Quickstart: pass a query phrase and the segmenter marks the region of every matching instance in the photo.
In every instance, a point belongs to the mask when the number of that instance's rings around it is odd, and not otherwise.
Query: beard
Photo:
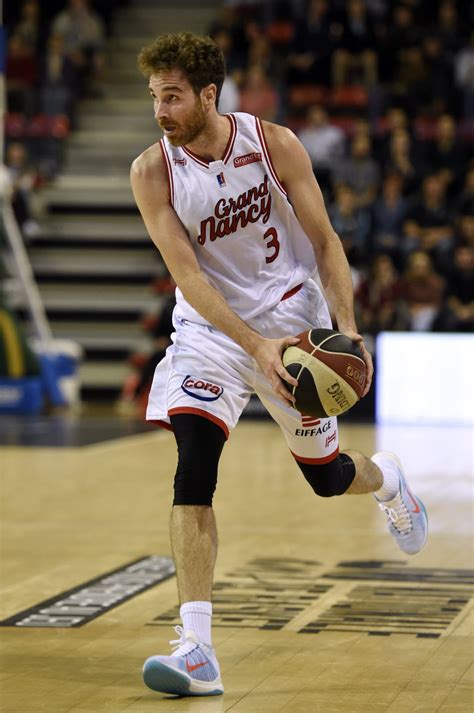
[[[174,128],[174,132],[170,135],[166,134],[169,141],[174,147],[184,146],[194,141],[203,130],[206,124],[206,116],[201,104],[200,99],[196,97],[196,103],[185,124],[163,124],[165,126]],[[164,127],[160,125],[162,129]]]

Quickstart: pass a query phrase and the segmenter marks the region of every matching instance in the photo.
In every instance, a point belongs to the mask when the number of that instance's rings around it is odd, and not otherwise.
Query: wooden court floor
[[[404,461],[411,485],[424,500],[430,515],[430,538],[423,553],[411,558],[400,552],[385,529],[385,520],[370,496],[347,496],[329,500],[315,498],[294,464],[275,425],[246,422],[239,425],[225,448],[215,506],[220,533],[220,548],[216,571],[214,640],[222,670],[225,694],[217,698],[179,699],[154,693],[143,686],[140,667],[148,654],[168,652],[176,617],[175,577],[146,588],[80,626],[0,626],[2,658],[0,710],[4,713],[194,712],[291,713],[468,713],[473,710],[473,538],[472,434],[466,430],[341,426],[341,445],[372,452],[381,448],[396,450]],[[134,562],[169,561],[168,519],[175,448],[171,434],[158,431],[79,448],[1,448],[0,460],[2,479],[2,551],[0,620],[8,620],[27,609],[61,611],[67,593],[95,580],[95,592],[105,585],[97,579]],[[75,602],[87,610],[87,589],[83,587]]]

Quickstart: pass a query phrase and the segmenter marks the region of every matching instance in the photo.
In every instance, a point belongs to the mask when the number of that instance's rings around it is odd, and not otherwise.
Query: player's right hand
[[[292,335],[277,339],[269,339],[261,336],[252,352],[252,356],[257,362],[261,370],[270,383],[274,391],[283,402],[290,407],[294,407],[295,402],[295,398],[290,392],[284,382],[293,386],[298,386],[298,381],[287,371],[282,362],[282,354],[286,347],[292,345],[296,345],[300,340]]]

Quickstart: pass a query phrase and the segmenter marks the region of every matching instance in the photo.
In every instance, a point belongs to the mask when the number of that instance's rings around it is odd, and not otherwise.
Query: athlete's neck
[[[205,128],[194,141],[186,145],[186,148],[195,154],[210,162],[220,160],[223,156],[229,140],[232,129],[232,124],[228,117],[216,113],[208,117]]]

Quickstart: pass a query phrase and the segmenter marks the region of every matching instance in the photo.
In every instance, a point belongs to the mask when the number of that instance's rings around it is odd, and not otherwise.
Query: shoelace
[[[381,501],[378,504],[380,508],[387,516],[397,531],[401,534],[407,534],[413,529],[413,524],[411,516],[402,498],[400,493],[398,493],[392,502],[394,502],[394,506],[390,507]]]
[[[195,649],[199,645],[207,654],[207,647],[202,643],[198,642],[191,638],[186,638],[186,636],[183,627],[179,625],[175,627],[175,631],[180,638],[176,640],[172,640],[169,642],[173,649],[172,657],[185,656]]]

